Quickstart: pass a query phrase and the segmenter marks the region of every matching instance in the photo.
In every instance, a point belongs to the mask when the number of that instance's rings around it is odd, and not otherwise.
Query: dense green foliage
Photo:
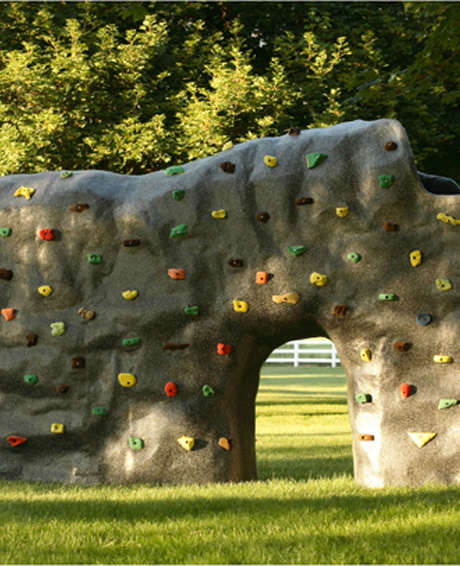
[[[144,173],[219,152],[225,144],[270,135],[280,135],[293,124],[305,128],[322,127],[354,119],[397,118],[408,131],[419,169],[460,178],[460,165],[455,153],[460,145],[460,5],[455,3],[342,2],[151,2],[21,2],[0,4],[0,174],[59,169],[103,169],[124,173]]]

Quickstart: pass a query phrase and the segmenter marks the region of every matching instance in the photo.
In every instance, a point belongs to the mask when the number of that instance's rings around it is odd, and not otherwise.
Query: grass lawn
[[[341,369],[303,368],[295,369],[269,366],[263,373],[257,408],[257,441],[260,481],[246,484],[162,487],[150,485],[83,487],[0,482],[0,563],[31,564],[179,564],[183,563],[204,564],[444,564],[460,563],[460,487],[428,486],[416,489],[399,488],[371,490],[357,486],[352,479],[351,439],[345,395],[345,380]]]

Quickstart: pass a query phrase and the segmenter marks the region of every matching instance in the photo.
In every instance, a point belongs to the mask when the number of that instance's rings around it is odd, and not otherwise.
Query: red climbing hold
[[[14,447],[24,443],[28,440],[27,439],[23,437],[13,436],[9,436],[7,439],[8,442]]]
[[[184,269],[168,269],[168,274],[172,280],[181,280],[185,279],[185,273]]]
[[[409,385],[405,383],[400,386],[400,391],[403,398],[407,398],[411,395],[412,391],[412,387]]]
[[[221,355],[229,355],[231,351],[232,347],[231,345],[227,345],[220,343],[218,343],[217,348],[217,353]]]
[[[43,229],[39,231],[39,235],[42,240],[51,241],[49,240],[54,240],[55,238],[54,230],[49,228],[50,229]]]
[[[168,397],[172,397],[176,396],[178,392],[178,388],[176,384],[172,382],[168,382],[165,387],[165,389],[164,389]]]

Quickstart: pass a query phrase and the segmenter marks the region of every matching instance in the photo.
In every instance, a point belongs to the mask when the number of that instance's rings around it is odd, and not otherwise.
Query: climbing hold
[[[411,385],[404,383],[400,385],[400,392],[403,398],[407,398],[411,395],[413,390]]]
[[[65,431],[65,425],[60,423],[53,423],[51,426],[51,432],[57,434],[63,434]]]
[[[306,247],[304,246],[288,246],[287,249],[290,254],[294,257],[300,256],[302,254],[306,252]]]
[[[340,317],[346,316],[347,305],[338,305],[334,306],[334,314],[337,316],[342,316]]]
[[[394,179],[393,175],[387,174],[383,175],[381,175],[378,177],[380,184],[380,188],[389,188],[393,185],[394,181]]]
[[[410,348],[410,344],[407,342],[395,342],[394,344],[394,348],[398,351],[403,352],[407,352]]]
[[[187,233],[187,225],[185,224],[181,224],[171,229],[170,238],[177,238],[184,237]]]
[[[2,309],[1,312],[3,315],[6,321],[10,321],[14,319],[15,317],[15,309],[11,308],[4,308],[6,309]]]
[[[84,358],[81,356],[74,356],[71,360],[71,368],[76,368],[80,369],[81,368],[85,368],[85,358]]]
[[[93,311],[89,311],[84,308],[80,308],[79,310],[78,308],[78,315],[79,313],[82,317],[83,318],[87,320],[92,320],[90,319],[94,318],[95,314]]]
[[[202,389],[202,392],[205,397],[210,397],[214,395],[215,393],[214,389],[210,386],[208,385],[204,385]]]
[[[439,401],[438,408],[440,410],[442,410],[450,408],[456,405],[459,402],[455,399],[442,399]]]
[[[220,446],[225,449],[225,450],[230,451],[232,446],[231,447],[232,440],[231,438],[223,437],[222,436],[219,440],[219,446]]]
[[[264,162],[267,166],[271,167],[275,167],[277,164],[277,158],[273,156],[265,155],[264,158]]]
[[[96,407],[92,409],[92,414],[96,415],[97,416],[106,416],[107,414],[107,410],[103,407]]]
[[[257,272],[256,275],[256,283],[259,284],[265,284],[268,282],[270,274],[266,272]]]
[[[257,212],[255,216],[256,220],[262,222],[262,223],[266,223],[270,218],[270,216],[268,212]]]
[[[436,285],[439,291],[447,291],[451,289],[452,287],[452,285],[450,281],[446,279],[437,279],[436,281]]]
[[[0,227],[0,236],[4,237],[8,237],[10,236],[12,231],[11,228],[2,227],[1,229]]]
[[[422,260],[422,255],[420,251],[418,250],[416,250],[410,253],[410,261],[412,266],[415,267],[421,264]]]
[[[240,258],[236,258],[234,259],[230,259],[228,260],[228,264],[232,267],[238,268],[243,267],[243,260],[239,259]]]
[[[52,330],[51,332],[53,336],[60,336],[64,334],[66,329],[65,328],[65,323],[61,322],[55,322],[50,325],[50,326]]]
[[[143,439],[134,437],[129,437],[129,445],[131,449],[136,450],[140,450],[144,448],[144,443]]]
[[[326,285],[327,281],[327,277],[325,274],[321,274],[317,272],[313,272],[310,277],[310,283],[318,286],[322,286]]]
[[[70,386],[62,384],[57,386],[56,387],[56,391],[60,394],[66,394],[68,391]]]
[[[124,292],[123,291],[122,296],[127,300],[134,300],[138,295],[138,291],[136,290],[128,290]]]
[[[193,315],[198,315],[199,313],[199,307],[197,306],[187,306],[183,309],[186,314]]]
[[[124,339],[123,342],[123,346],[129,347],[130,346],[134,346],[140,344],[140,338],[132,338],[130,339]]]
[[[62,171],[60,174],[61,178],[68,178],[72,176],[73,174],[73,172],[71,171]]]
[[[181,189],[180,190],[176,190],[172,192],[173,198],[178,201],[183,199],[185,195],[185,190]]]
[[[310,170],[311,169],[317,166],[325,160],[328,156],[329,155],[321,153],[317,152],[319,153],[311,153],[307,155],[306,154],[307,166]]]
[[[24,381],[29,385],[35,385],[38,381],[38,377],[35,375],[28,375],[24,376]]]
[[[221,210],[214,210],[211,214],[213,218],[219,219],[223,219],[227,218],[227,212],[223,209],[219,209]]]
[[[387,143],[386,141],[384,148],[388,151],[392,151],[396,150],[398,146],[396,142],[392,141],[388,141]]]
[[[460,220],[455,219],[453,216],[447,215],[444,213],[440,213],[437,215],[437,219],[442,221],[445,223],[449,223],[453,225],[458,225],[460,224]]]
[[[172,382],[168,382],[165,387],[164,389],[166,394],[168,397],[172,397],[176,396],[178,392],[178,388],[176,384]]]
[[[192,450],[195,444],[195,440],[193,438],[185,436],[182,436],[179,440],[178,438],[178,443],[185,449],[189,451]]]
[[[50,228],[46,228],[48,229],[42,229],[39,231],[39,235],[42,240],[49,241],[54,240],[55,238],[54,230]]]
[[[100,264],[102,261],[102,255],[98,254],[88,254],[88,263],[92,264],[93,265]]]
[[[7,269],[0,269],[0,279],[9,281],[10,280],[12,279],[13,273],[11,270]]]
[[[42,295],[46,297],[48,297],[53,291],[53,289],[49,286],[42,286],[38,288],[38,292]]]
[[[336,208],[336,213],[339,217],[343,218],[347,216],[349,212],[349,207],[340,207]]]
[[[408,434],[414,442],[419,448],[421,448],[427,444],[432,439],[437,436],[437,433],[432,433],[412,432],[408,432]]]
[[[15,198],[16,197],[24,196],[27,200],[31,200],[30,199],[35,192],[35,189],[22,186],[23,187],[18,188],[14,194]]]
[[[124,387],[131,387],[135,385],[137,381],[136,377],[132,374],[128,373],[120,373],[118,376],[119,383]]]
[[[28,334],[26,338],[27,342],[27,347],[32,347],[36,345],[38,340],[38,335],[34,334]]]
[[[249,305],[247,302],[239,300],[233,300],[233,306],[235,311],[237,312],[246,313],[249,309]]]
[[[387,232],[396,232],[398,228],[397,224],[391,222],[385,221],[384,224],[384,230]]]
[[[359,434],[358,437],[359,441],[373,441],[375,440],[375,436],[370,434]]]
[[[222,151],[226,151],[232,148],[234,145],[232,141],[227,141],[222,147]]]
[[[429,325],[432,319],[431,315],[427,313],[423,313],[417,316],[417,324],[422,325],[420,326],[425,326]]]
[[[221,343],[218,343],[217,346],[217,353],[221,355],[229,355],[231,351],[232,347],[231,345],[225,345]]]
[[[355,396],[356,401],[359,403],[363,404],[372,402],[372,396],[369,394],[364,393],[360,393]]]
[[[310,197],[297,197],[295,200],[295,204],[298,205],[304,205],[311,204],[313,203],[313,199]]]
[[[126,247],[130,247],[139,246],[141,242],[140,243],[140,239],[125,239],[127,240],[123,240],[123,245]]]
[[[379,294],[379,300],[382,301],[398,301],[399,299],[399,297],[395,294],[389,294],[381,293],[383,294]]]
[[[172,167],[168,167],[165,171],[165,174],[168,176],[176,175],[181,174],[185,172],[185,169],[181,166],[170,166]]]
[[[226,161],[228,162],[222,162],[220,165],[220,167],[224,172],[229,173],[234,173],[235,169],[235,165],[230,162]]]
[[[290,292],[292,293],[287,293],[283,295],[276,295],[272,296],[272,300],[276,303],[280,304],[281,303],[287,303],[296,304],[299,302],[300,298],[299,294],[294,293]]]
[[[7,436],[7,441],[12,445],[10,446],[15,447],[24,443],[27,442],[27,439],[23,437],[15,436],[9,436],[8,438]]]
[[[301,132],[301,131],[300,127],[296,126],[295,127],[291,127],[288,132],[289,135],[292,136],[299,136]]]
[[[362,349],[360,355],[363,360],[367,362],[370,362],[372,358],[372,355],[370,350],[368,349]]]
[[[186,278],[185,275],[185,270],[183,269],[168,269],[168,274],[171,279],[176,280],[182,280]]]
[[[347,255],[347,259],[353,262],[354,263],[358,263],[361,259],[361,255],[355,252],[352,252]]]
[[[187,348],[191,344],[187,343],[164,343],[163,346],[163,350],[169,350],[173,351],[178,350],[183,350]]]
[[[443,355],[435,355],[433,359],[435,363],[452,363],[452,361],[453,361],[451,356]]]
[[[80,213],[88,209],[89,209],[89,205],[86,203],[77,203],[68,209],[71,211],[78,213]]]

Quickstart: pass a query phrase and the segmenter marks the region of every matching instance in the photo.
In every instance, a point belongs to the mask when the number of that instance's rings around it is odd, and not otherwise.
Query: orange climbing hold
[[[186,278],[184,269],[168,269],[168,274],[172,280],[182,280]]]
[[[14,319],[15,317],[15,309],[11,308],[4,308],[6,309],[2,309],[1,312],[5,318],[6,321],[10,321]]]
[[[265,284],[268,282],[270,274],[266,272],[257,272],[256,277],[256,283],[259,284]]]
[[[217,346],[217,353],[221,355],[229,355],[231,351],[232,347],[231,345],[227,345],[220,343],[218,343]]]
[[[403,398],[408,398],[412,393],[412,386],[408,384],[404,383],[405,384],[400,385],[400,391]]]

